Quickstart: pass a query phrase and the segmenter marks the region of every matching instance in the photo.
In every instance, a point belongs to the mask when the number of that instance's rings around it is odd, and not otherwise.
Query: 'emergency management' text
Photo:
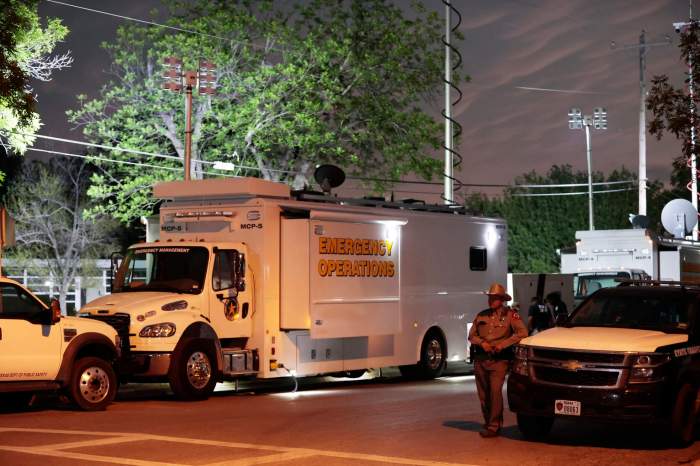
[[[325,259],[320,259],[318,265],[318,274],[323,277],[335,276],[340,277],[395,277],[395,263],[391,260],[355,260],[343,259],[339,260]],[[387,257],[392,255],[394,242],[389,240],[319,237],[319,253],[322,254]]]

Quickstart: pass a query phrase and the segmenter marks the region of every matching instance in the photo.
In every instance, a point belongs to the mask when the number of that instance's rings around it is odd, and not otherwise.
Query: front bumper
[[[668,414],[666,390],[664,380],[649,383],[627,384],[621,388],[608,389],[569,387],[533,383],[529,377],[512,373],[508,380],[507,391],[509,407],[513,412],[530,415],[543,416],[554,416],[555,400],[571,400],[581,402],[581,417],[618,422],[653,421],[665,418]],[[568,419],[576,416],[560,416]]]

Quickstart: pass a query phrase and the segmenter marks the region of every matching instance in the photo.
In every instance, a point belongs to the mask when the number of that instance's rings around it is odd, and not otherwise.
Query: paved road
[[[260,387],[238,391],[219,391],[209,401],[189,403],[175,401],[165,387],[124,389],[116,402],[106,412],[86,413],[73,411],[47,399],[31,410],[18,411],[6,408],[0,415],[0,465],[52,465],[125,464],[151,466],[168,464],[187,465],[229,465],[244,466],[260,464],[289,466],[398,465],[444,466],[449,465],[558,465],[621,465],[648,466],[695,464],[700,458],[700,441],[685,449],[669,449],[660,438],[658,431],[640,426],[627,427],[559,422],[547,444],[524,441],[518,431],[512,414],[507,414],[502,438],[484,440],[478,436],[480,421],[473,376],[457,376],[426,382],[407,382],[395,377],[329,384],[304,382],[296,393],[285,392],[288,387]]]

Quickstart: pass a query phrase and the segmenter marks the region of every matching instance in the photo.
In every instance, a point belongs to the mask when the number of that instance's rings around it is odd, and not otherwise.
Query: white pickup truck
[[[116,331],[109,325],[94,320],[62,316],[56,300],[51,307],[47,306],[19,283],[0,276],[0,402],[21,399],[37,392],[61,390],[82,410],[102,410],[115,398],[117,382],[112,364],[118,360],[120,343]]]

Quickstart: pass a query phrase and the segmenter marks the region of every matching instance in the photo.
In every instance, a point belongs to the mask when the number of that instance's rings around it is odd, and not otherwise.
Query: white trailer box
[[[572,273],[576,275],[574,283],[575,296],[577,303],[597,289],[618,285],[617,279],[635,279],[671,280],[700,283],[700,242],[659,237],[648,230],[640,229],[629,229],[625,230],[576,231],[576,256],[562,254],[561,273]]]
[[[527,312],[529,308],[532,298],[538,298],[541,302],[551,293],[558,293],[570,313],[574,308],[574,274],[554,273],[545,274],[529,273],[508,273],[508,291],[513,299],[510,304],[519,303],[523,317],[527,317]]]
[[[427,376],[438,376],[447,361],[466,361],[468,353],[467,326],[487,304],[483,292],[492,282],[506,282],[507,232],[504,220],[468,216],[465,212],[442,206],[378,202],[305,194],[292,195],[286,185],[254,179],[221,179],[163,183],[154,187],[155,196],[164,200],[160,210],[160,241],[132,246],[116,279],[116,293],[87,304],[83,311],[112,322],[119,313],[124,337],[129,338],[137,370],[127,375],[131,378],[168,378],[177,394],[199,393],[208,389],[187,388],[187,375],[180,384],[177,373],[192,353],[188,341],[196,336],[198,353],[208,356],[199,373],[212,372],[215,381],[245,376],[264,378],[352,371],[389,366],[416,366]],[[167,290],[183,286],[191,287],[178,294]],[[167,321],[166,338],[157,337]],[[142,278],[131,278],[139,266]],[[149,266],[164,260],[158,269]]]

